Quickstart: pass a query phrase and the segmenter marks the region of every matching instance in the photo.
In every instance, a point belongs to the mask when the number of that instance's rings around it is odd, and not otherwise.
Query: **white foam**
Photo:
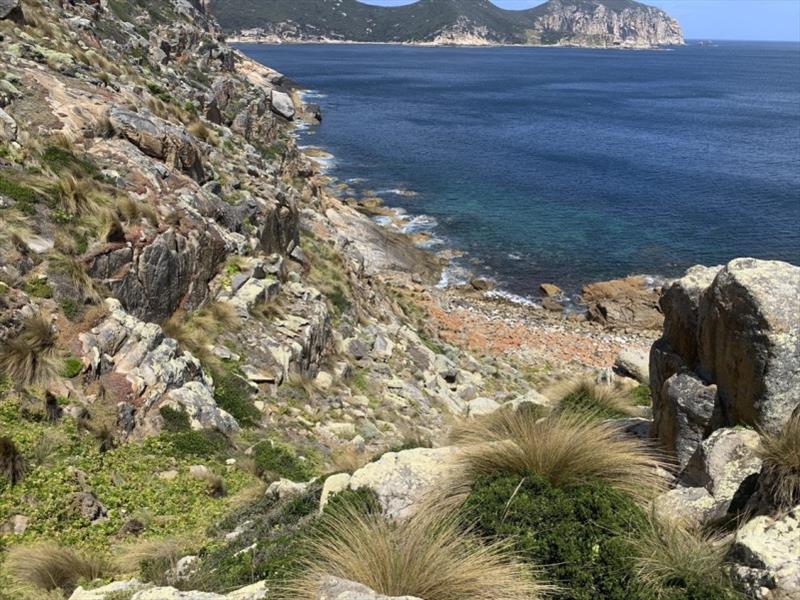
[[[433,217],[426,215],[418,215],[411,218],[401,227],[401,231],[406,234],[430,231],[438,226],[438,221]]]
[[[501,289],[496,289],[485,292],[485,297],[489,298],[505,300],[515,304],[538,309],[542,307],[529,297],[526,297],[511,293]]]
[[[507,254],[507,258],[511,260],[518,261],[523,259],[521,258],[523,258],[521,254],[516,252],[512,252]]]
[[[389,189],[383,189],[375,191],[376,195],[397,195],[407,197],[412,197],[417,195],[417,193],[410,190],[398,188],[391,188]]]

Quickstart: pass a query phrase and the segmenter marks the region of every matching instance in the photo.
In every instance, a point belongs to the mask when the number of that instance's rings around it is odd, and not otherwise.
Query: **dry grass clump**
[[[453,515],[435,510],[424,510],[403,521],[394,521],[377,514],[364,514],[353,508],[343,507],[326,517],[320,532],[311,541],[304,576],[287,591],[287,597],[317,599],[321,580],[328,575],[360,583],[381,594],[392,596],[410,595],[432,600],[530,600],[542,597],[548,588],[537,581],[529,567],[517,561],[509,552],[509,545],[503,542],[483,543],[475,536],[463,530]]]
[[[12,486],[19,482],[24,476],[26,471],[26,467],[24,459],[13,440],[5,436],[0,438],[0,475]]]
[[[108,562],[102,557],[84,553],[52,543],[37,543],[39,544],[14,546],[8,551],[5,566],[9,574],[20,583],[44,590],[62,589],[69,594],[81,579],[92,580],[106,576],[111,572]]]
[[[761,485],[777,508],[790,508],[800,504],[800,409],[797,409],[787,422],[782,431],[776,434],[762,433],[759,454],[763,462]]]
[[[604,419],[613,418],[621,418],[635,414],[636,410],[632,403],[630,396],[623,390],[607,385],[601,385],[587,379],[579,379],[559,384],[547,392],[547,395],[557,401],[559,411],[570,411],[591,414],[598,418]]]
[[[126,195],[121,197],[117,202],[117,211],[120,217],[129,223],[133,224],[145,219],[155,228],[158,224],[158,215],[155,209],[148,204],[141,202],[135,200]]]
[[[94,303],[99,302],[102,294],[92,278],[90,277],[81,261],[73,257],[62,256],[51,260],[49,267],[51,273],[64,275],[71,287],[82,292],[85,300]]]
[[[99,204],[96,186],[92,180],[85,177],[77,177],[69,172],[59,177],[57,188],[57,207],[65,213],[83,216],[95,213],[99,210]]]
[[[723,536],[693,529],[680,522],[657,517],[651,514],[645,527],[629,537],[633,553],[637,578],[644,588],[649,591],[657,598],[674,596],[670,594],[677,587],[701,590],[720,598],[735,597],[723,568],[730,544]]]
[[[119,547],[114,560],[115,567],[121,574],[130,575],[142,574],[147,575],[147,579],[158,585],[166,584],[167,573],[174,570],[180,558],[188,554],[191,545],[188,540],[176,538],[165,538],[136,541]]]
[[[664,465],[656,454],[640,440],[625,435],[611,422],[599,422],[590,415],[569,412],[554,414],[541,420],[519,411],[502,411],[493,426],[482,431],[476,427],[471,434],[479,444],[465,447],[461,459],[461,472],[457,487],[469,488],[476,479],[482,476],[503,473],[525,475],[530,474],[546,477],[554,486],[562,487],[602,480],[638,500],[648,500],[664,489],[665,485],[658,469]]]
[[[352,446],[348,445],[334,451],[331,456],[331,460],[334,470],[338,472],[343,472],[352,473],[370,462],[371,457],[367,453]]]
[[[204,363],[215,364],[216,358],[209,349],[215,336],[224,331],[232,330],[239,326],[239,318],[234,309],[229,303],[221,302],[213,302],[187,316],[185,313],[177,312],[161,326],[165,334],[178,342],[181,347],[190,352]]]
[[[49,320],[39,313],[35,313],[26,319],[17,335],[6,340],[0,341],[0,370],[13,382],[19,387],[42,384],[54,378],[58,372],[58,363],[56,355],[56,334]]]
[[[218,141],[214,131],[201,121],[197,120],[187,125],[187,130],[190,134],[206,143],[217,145]]]
[[[531,403],[523,403],[517,408],[505,406],[494,412],[484,415],[457,420],[450,428],[448,439],[451,444],[479,444],[486,441],[487,432],[491,433],[492,439],[506,439],[513,433],[509,428],[509,424],[517,420],[510,415],[516,412],[523,414],[525,418],[534,421],[547,416],[547,409],[542,406],[535,405]]]

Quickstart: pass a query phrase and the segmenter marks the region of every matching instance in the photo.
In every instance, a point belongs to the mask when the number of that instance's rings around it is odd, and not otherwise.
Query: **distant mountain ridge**
[[[444,45],[495,45],[499,44],[564,45],[595,47],[630,47],[641,48],[683,44],[683,36],[679,23],[660,9],[629,0],[552,0],[528,10],[505,10],[486,0],[420,0],[414,4],[396,7],[382,7],[363,4],[357,0],[209,0],[210,9],[226,31],[237,39],[270,42],[381,42]]]

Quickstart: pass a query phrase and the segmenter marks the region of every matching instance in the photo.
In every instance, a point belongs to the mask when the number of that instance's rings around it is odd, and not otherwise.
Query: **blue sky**
[[[683,27],[685,36],[690,39],[776,40],[800,41],[800,0],[645,0],[645,3],[660,7],[677,19]],[[522,9],[541,4],[544,0],[493,0],[497,5],[511,9]],[[414,0],[360,0],[370,4],[387,5],[410,4]]]

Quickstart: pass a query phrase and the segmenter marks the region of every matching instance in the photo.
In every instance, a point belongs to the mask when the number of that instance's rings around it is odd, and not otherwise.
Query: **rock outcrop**
[[[394,596],[390,597],[377,593],[365,586],[351,581],[344,580],[334,577],[328,577],[321,582],[317,598],[320,600],[422,600],[418,598],[410,596]]]
[[[587,284],[581,291],[581,299],[587,305],[588,319],[613,328],[630,328],[650,330],[662,328],[663,318],[658,304],[659,290],[651,285],[643,276],[633,276],[628,278]]]
[[[744,258],[734,260],[718,271],[697,266],[665,289],[660,302],[665,316],[664,335],[651,349],[650,374],[653,397],[654,429],[661,443],[677,454],[680,465],[684,466],[703,440],[718,428],[739,425],[757,427],[769,432],[778,432],[800,402],[797,393],[800,386],[800,268],[781,262]]]

